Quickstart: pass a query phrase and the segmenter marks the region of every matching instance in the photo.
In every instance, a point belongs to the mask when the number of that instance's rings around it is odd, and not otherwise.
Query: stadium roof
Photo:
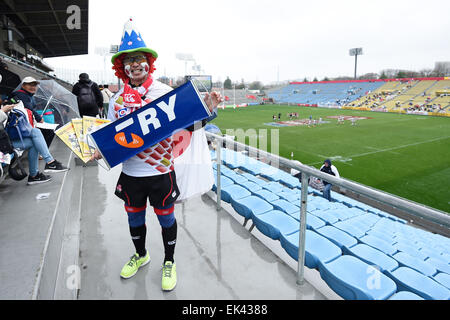
[[[8,17],[15,25],[15,29],[23,35],[26,42],[45,57],[52,57],[84,54],[88,54],[88,0],[0,0],[0,12]],[[74,13],[67,8],[72,5],[79,6],[80,28],[69,29],[67,25],[68,18]]]

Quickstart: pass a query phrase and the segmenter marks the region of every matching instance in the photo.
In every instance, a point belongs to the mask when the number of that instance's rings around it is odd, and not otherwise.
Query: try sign
[[[91,140],[102,155],[109,169],[137,154],[143,150],[169,137],[178,131],[210,116],[210,112],[192,81],[190,81],[139,109],[105,126],[89,135]]]

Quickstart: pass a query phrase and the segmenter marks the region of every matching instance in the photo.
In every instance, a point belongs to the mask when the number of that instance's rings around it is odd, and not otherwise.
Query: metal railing
[[[302,164],[298,164],[293,161],[244,144],[206,131],[207,138],[211,140],[217,140],[216,156],[217,166],[217,209],[221,209],[221,183],[220,181],[222,152],[223,142],[226,142],[226,149],[239,149],[247,151],[251,154],[263,157],[270,161],[301,172],[301,188],[300,211],[299,245],[297,279],[297,284],[304,284],[305,245],[307,205],[308,183],[309,177],[316,177],[325,180],[333,185],[350,190],[356,193],[404,211],[416,216],[438,224],[443,227],[450,229],[450,214],[382,191],[342,178],[338,178],[323,172],[315,168]]]

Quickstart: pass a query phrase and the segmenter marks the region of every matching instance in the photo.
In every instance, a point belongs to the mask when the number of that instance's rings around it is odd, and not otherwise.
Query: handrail
[[[265,157],[269,160],[283,165],[289,168],[302,172],[300,208],[299,247],[297,278],[297,283],[301,285],[304,281],[305,241],[306,227],[308,178],[312,176],[325,180],[332,184],[352,191],[372,199],[402,210],[416,216],[433,222],[450,229],[450,214],[382,191],[363,185],[347,179],[333,176],[323,172],[317,169],[303,164],[299,164],[287,159],[247,145],[219,135],[208,132],[206,132],[207,138],[221,141],[217,145],[217,193],[218,209],[220,209],[220,192],[221,194],[220,180],[221,150],[224,142],[226,142],[226,149],[233,149],[239,147],[247,151],[251,154],[259,155]]]

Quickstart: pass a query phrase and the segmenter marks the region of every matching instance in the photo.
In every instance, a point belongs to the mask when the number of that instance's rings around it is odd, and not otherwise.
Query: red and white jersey
[[[172,137],[170,137],[148,148],[122,163],[122,172],[130,176],[139,177],[153,176],[167,173],[174,170],[173,162],[174,158],[172,154],[173,146],[173,141]],[[114,121],[140,108],[140,107],[128,107],[124,105],[122,94],[123,94],[123,86],[110,100],[109,104],[108,117],[111,121]],[[172,88],[154,79],[143,99],[141,107],[160,97],[172,90]],[[146,91],[142,88],[135,88],[139,91]]]

